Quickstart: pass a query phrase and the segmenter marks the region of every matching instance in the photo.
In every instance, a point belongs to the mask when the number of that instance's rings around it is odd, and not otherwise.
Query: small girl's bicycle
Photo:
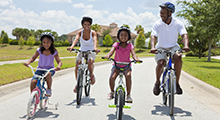
[[[114,105],[109,105],[110,108],[116,108],[116,114],[117,120],[122,120],[122,116],[123,108],[131,109],[130,108],[132,107],[125,105],[125,102],[127,103],[131,103],[133,102],[125,101],[125,95],[126,94],[125,90],[125,86],[123,82],[123,72],[128,69],[124,68],[121,68],[116,65],[124,65],[128,66],[127,68],[129,67],[132,62],[137,63],[142,63],[142,61],[138,62],[134,60],[130,61],[129,63],[125,62],[116,62],[113,58],[109,58],[110,61],[113,61],[116,67],[119,71],[119,82],[117,88],[116,86],[114,101]],[[107,59],[103,57],[102,57],[102,59]]]
[[[27,114],[28,118],[29,118],[33,117],[36,111],[37,107],[37,106],[40,102],[40,108],[42,111],[45,107],[47,103],[47,100],[49,104],[53,104],[49,102],[49,99],[46,95],[45,97],[46,92],[46,88],[44,87],[46,79],[45,77],[46,77],[51,70],[55,70],[56,69],[52,68],[48,70],[46,69],[34,68],[30,65],[28,65],[31,69],[34,76],[38,77],[38,79],[36,87],[32,92],[30,98],[28,102],[27,110]],[[34,69],[37,70],[45,71],[46,73],[43,75],[42,76],[38,75],[35,74]],[[59,108],[58,107],[58,103],[55,104],[55,109]]]
[[[176,79],[175,70],[172,66],[172,56],[171,58],[172,53],[181,53],[185,51],[181,50],[171,51],[163,50],[158,50],[157,52],[161,54],[162,53],[166,53],[167,59],[166,67],[165,65],[164,68],[165,69],[162,77],[162,81],[160,87],[161,91],[163,94],[162,98],[163,100],[163,104],[166,105],[167,105],[167,97],[169,97],[169,112],[170,116],[173,116],[174,110],[174,94],[176,94]]]
[[[77,97],[76,95],[77,101],[77,105],[80,105],[82,94],[82,89],[84,86],[85,90],[85,95],[88,96],[89,96],[90,91],[91,81],[90,74],[88,68],[88,54],[92,54],[91,53],[96,51],[94,50],[82,51],[77,49],[72,49],[72,51],[74,51],[76,53],[81,52],[82,54],[82,62],[79,66],[78,64],[77,79]],[[69,50],[68,48],[67,50]]]

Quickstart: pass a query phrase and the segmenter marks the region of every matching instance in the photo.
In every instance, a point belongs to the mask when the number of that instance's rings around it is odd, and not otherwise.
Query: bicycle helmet
[[[128,32],[128,40],[132,39],[131,38],[131,32],[129,28],[124,26],[122,26],[118,29],[117,33],[117,37],[120,42],[121,42],[119,38],[119,35],[121,31],[124,31]]]
[[[40,37],[40,41],[42,42],[43,38],[46,36],[50,37],[53,43],[55,40],[55,39],[52,33],[48,32],[43,32],[45,33],[42,33]]]
[[[83,17],[81,21],[81,24],[83,27],[83,23],[86,21],[90,23],[91,26],[92,24],[92,18],[90,17]]]
[[[159,7],[167,9],[167,10],[172,12],[173,14],[175,11],[175,5],[169,2],[165,2],[167,3],[163,3],[162,5],[159,5]]]

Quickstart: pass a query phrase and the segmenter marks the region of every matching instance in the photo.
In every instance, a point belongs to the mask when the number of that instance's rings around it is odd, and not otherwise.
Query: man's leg
[[[180,88],[179,81],[180,76],[181,72],[182,64],[182,55],[180,53],[176,53],[176,55],[175,53],[173,59],[174,57],[174,67],[176,71],[175,70],[176,77],[176,81],[177,87],[176,85],[177,93],[178,94],[182,94],[182,89]]]

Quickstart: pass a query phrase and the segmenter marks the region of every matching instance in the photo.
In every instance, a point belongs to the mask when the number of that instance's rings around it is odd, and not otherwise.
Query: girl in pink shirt
[[[111,49],[109,53],[103,58],[110,58],[113,54],[115,51],[115,56],[114,58],[116,62],[128,62],[128,64],[131,60],[130,59],[130,52],[132,55],[133,59],[137,61],[137,62],[141,62],[140,61],[137,57],[135,53],[134,47],[131,43],[127,43],[127,41],[131,39],[131,34],[130,29],[124,26],[122,26],[118,29],[117,33],[117,37],[120,42],[117,42],[113,44]],[[130,66],[122,65],[118,65],[118,67],[129,67],[128,69],[124,71],[124,75],[126,79],[126,83],[127,93],[126,101],[132,101],[132,99],[130,95],[131,89],[131,68]],[[113,65],[113,68],[112,68],[110,77],[109,82],[111,92],[108,95],[107,99],[109,100],[113,99],[114,95],[114,88],[115,80],[117,77],[119,73],[119,72],[115,67],[115,65]]]

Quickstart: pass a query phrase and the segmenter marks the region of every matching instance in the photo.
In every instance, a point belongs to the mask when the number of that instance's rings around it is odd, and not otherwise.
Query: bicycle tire
[[[30,98],[28,102],[27,110],[27,114],[28,118],[32,118],[34,115],[36,111],[37,107],[37,102],[36,104],[38,97],[37,99],[38,95],[38,92],[37,91],[33,91],[31,94]]]
[[[82,84],[83,80],[83,71],[80,69],[78,69],[77,82],[77,105],[80,105],[82,94],[82,90],[83,82]]]
[[[163,84],[162,82],[163,86],[161,87],[163,87],[162,92],[163,93],[162,96],[163,104],[166,105],[167,105],[167,101],[166,88],[166,84],[164,84],[166,82],[165,79],[166,73],[163,77]]]
[[[85,75],[86,73],[85,78],[85,88],[84,86],[85,90],[85,95],[88,96],[90,95],[90,91],[91,81],[89,74],[90,76],[89,71],[87,68]]]
[[[117,102],[116,112],[117,120],[122,120],[122,114],[123,110],[124,98],[123,90],[121,89],[119,89],[118,92],[118,102],[117,100],[118,104]]]
[[[174,110],[174,84],[173,73],[175,72],[171,71],[170,74],[169,87],[170,91],[169,100],[169,106],[170,116],[173,116]]]
[[[48,97],[45,96],[46,92],[45,90],[42,90],[42,94],[41,95],[42,97],[40,101],[40,108],[42,111],[45,107],[47,103]]]

